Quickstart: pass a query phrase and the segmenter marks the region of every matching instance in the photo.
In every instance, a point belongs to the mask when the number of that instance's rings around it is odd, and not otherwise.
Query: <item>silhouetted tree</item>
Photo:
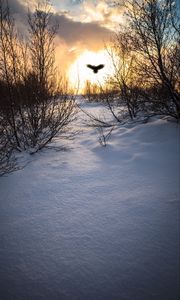
[[[10,10],[7,2],[0,0],[0,78],[1,82],[0,87],[3,93],[3,97],[1,97],[0,106],[1,104],[0,111],[6,114],[6,118],[7,118],[10,131],[12,131],[17,147],[20,148],[20,142],[18,134],[18,126],[16,116],[17,111],[19,104],[17,100],[18,96],[18,91],[15,87],[18,82],[19,82],[20,78],[20,73],[21,65],[19,42],[13,19],[10,14]]]
[[[162,86],[161,90],[165,91],[169,96],[168,102],[164,103],[174,115],[178,118],[180,117],[180,96],[179,92],[180,68],[179,62],[180,50],[180,45],[179,22],[175,10],[176,12],[175,2],[171,0],[137,0],[128,2],[130,6],[128,9],[129,24],[131,29],[131,34],[132,44],[137,57],[138,69],[137,67],[138,72],[142,74],[144,81],[150,85],[155,85]]]
[[[16,170],[17,166],[15,158],[13,154],[13,148],[10,142],[9,142],[10,140],[5,130],[7,123],[7,121],[5,117],[0,114],[0,176],[11,172],[15,170]]]
[[[54,44],[54,40],[56,32],[56,26],[52,25],[51,20],[51,14],[47,4],[43,7],[38,6],[33,15],[29,12],[28,16],[29,28],[29,39],[28,48],[31,60],[31,64],[30,71],[24,81],[24,92],[27,97],[27,101],[26,110],[28,118],[27,122],[28,124],[28,133],[30,137],[31,146],[40,149],[50,142],[54,136],[61,132],[64,133],[67,127],[72,120],[74,115],[74,102],[75,100],[73,95],[69,96],[68,83],[62,80],[57,81],[57,71],[55,67]]]
[[[6,2],[0,0],[0,90],[5,98],[1,98],[0,104],[0,116],[5,117],[7,121],[6,126],[2,122],[1,126],[3,127],[2,134],[6,136],[12,148],[18,149],[20,151],[33,148],[32,152],[36,152],[44,147],[59,133],[65,135],[68,130],[68,126],[74,118],[75,110],[75,97],[69,93],[68,85],[66,81],[61,79],[57,80],[57,74],[55,66],[54,51],[54,46],[55,28],[51,23],[51,15],[47,5],[42,7],[38,6],[34,13],[28,14],[29,28],[29,40],[25,45],[23,41],[18,35],[15,28],[14,21],[11,17],[10,10]]]
[[[138,87],[141,81],[136,71],[136,57],[131,45],[131,39],[128,32],[125,27],[121,27],[121,30],[115,34],[111,41],[110,47],[107,50],[113,64],[114,68],[113,76],[112,74],[107,80],[107,84],[109,84],[116,93],[116,97],[113,102],[113,95],[111,92],[112,99],[108,98],[107,97],[108,105],[116,120],[120,121],[121,118],[118,115],[118,111],[122,117],[122,108],[124,107],[127,111],[130,118],[133,119],[136,115],[139,108],[138,103],[139,98],[138,97],[138,91],[139,91]],[[116,109],[116,115],[113,109],[113,105],[120,110]]]

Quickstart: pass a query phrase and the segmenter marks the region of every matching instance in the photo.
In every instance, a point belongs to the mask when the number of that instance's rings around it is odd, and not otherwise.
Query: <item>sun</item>
[[[103,86],[104,85],[107,78],[107,77],[113,73],[113,64],[109,55],[106,50],[102,50],[98,52],[87,51],[83,52],[71,66],[69,69],[68,75],[70,83],[73,88],[78,88],[79,92],[82,92],[84,87],[85,87],[87,81],[88,81],[92,84],[98,84]],[[100,70],[95,74],[92,70],[87,67],[87,64],[96,65],[103,64],[104,68]]]

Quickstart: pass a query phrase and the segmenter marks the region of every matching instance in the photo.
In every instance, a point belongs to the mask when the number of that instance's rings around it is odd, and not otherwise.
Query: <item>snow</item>
[[[83,131],[72,141],[68,142],[67,148],[62,151],[47,149],[34,155],[23,154],[19,159],[20,163],[29,162],[23,168],[9,175],[0,178],[0,300],[38,300],[45,299],[60,300],[95,300],[99,299],[108,300],[162,300],[174,300],[179,299],[179,167],[179,125],[164,119],[153,118],[146,124],[127,124],[114,129],[106,147],[99,146],[98,135],[94,129],[82,127]],[[96,111],[96,105],[86,105],[86,109]],[[57,139],[56,145],[62,145],[61,139]],[[83,120],[79,119],[79,127]]]

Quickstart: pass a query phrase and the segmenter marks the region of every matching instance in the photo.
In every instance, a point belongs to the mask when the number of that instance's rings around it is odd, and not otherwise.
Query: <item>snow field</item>
[[[166,120],[154,118],[148,124],[125,125],[114,130],[106,147],[101,147],[98,142],[96,132],[90,128],[85,128],[74,141],[69,141],[67,151],[57,151],[48,149],[31,156],[23,154],[22,161],[30,161],[24,168],[10,175],[0,178],[0,266],[0,299],[5,300],[46,299],[59,300],[95,300],[99,299],[108,300],[177,300],[179,293],[179,164],[179,128],[177,124]],[[62,141],[58,139],[55,145],[61,145]]]

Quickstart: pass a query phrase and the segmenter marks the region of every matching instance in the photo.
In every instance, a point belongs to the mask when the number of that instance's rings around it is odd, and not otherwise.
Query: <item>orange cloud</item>
[[[55,41],[56,49],[56,62],[58,67],[62,73],[66,72],[70,67],[78,58],[83,52],[88,51],[97,52],[103,49],[106,43],[107,45],[113,33],[114,28],[120,23],[123,11],[122,7],[113,5],[113,1],[102,0],[97,2],[88,0],[79,2],[79,5],[72,5],[72,1],[68,0],[63,0],[62,2],[54,1],[54,3],[60,4],[59,8],[54,6],[52,10],[52,22],[58,23],[59,27]],[[23,34],[27,32],[27,10],[28,8],[33,11],[36,6],[37,8],[38,0],[8,0],[12,13],[15,17],[19,29]]]

